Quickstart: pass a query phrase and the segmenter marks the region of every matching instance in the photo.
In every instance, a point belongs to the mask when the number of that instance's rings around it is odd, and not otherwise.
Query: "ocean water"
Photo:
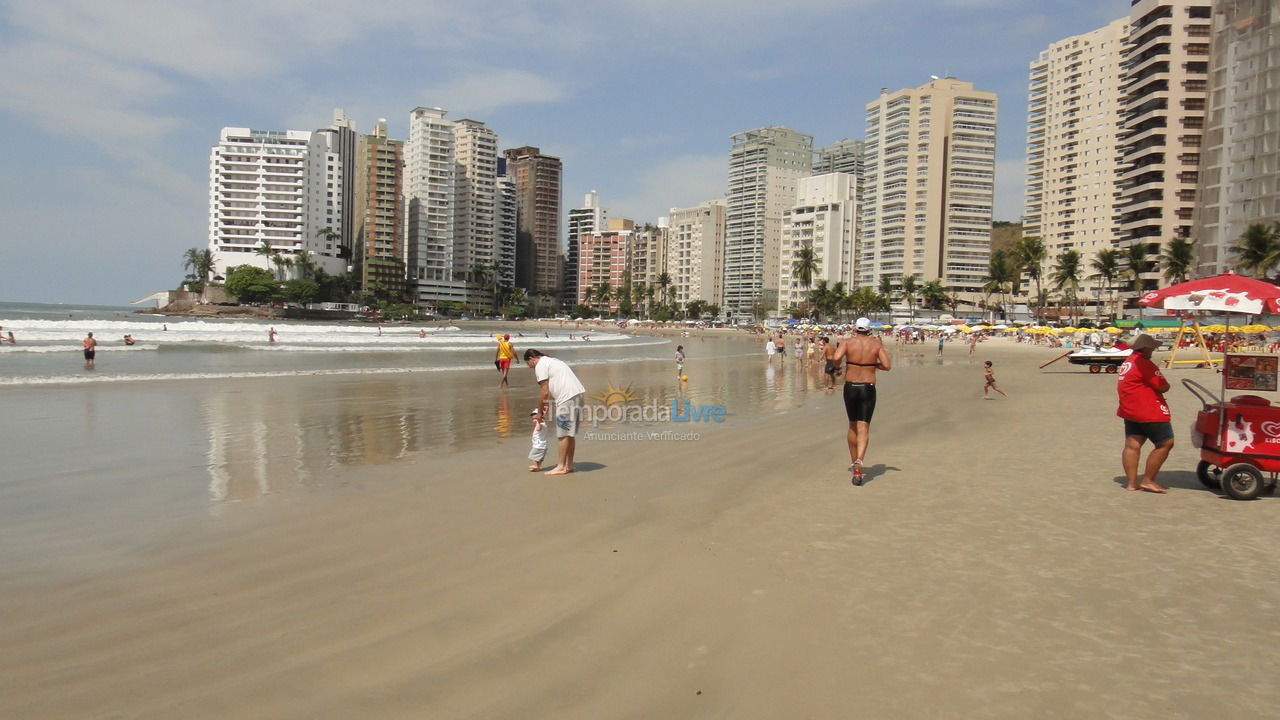
[[[0,338],[13,331],[17,344],[0,343],[0,385],[58,385],[165,380],[202,380],[236,378],[439,372],[492,368],[495,331],[509,332],[519,351],[534,346],[546,353],[587,362],[621,362],[645,356],[667,340],[591,330],[559,329],[522,331],[522,323],[467,325],[442,324],[378,325],[351,322],[269,321],[238,319],[199,319],[134,313],[134,308],[124,307],[0,303]],[[80,342],[91,331],[99,345],[94,369],[85,369]],[[278,341],[270,343],[267,335],[274,326]],[[123,337],[131,334],[137,343],[126,346]]]

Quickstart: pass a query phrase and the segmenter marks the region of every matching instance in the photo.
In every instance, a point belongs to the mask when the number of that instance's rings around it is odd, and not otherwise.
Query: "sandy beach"
[[[1279,498],[1235,503],[1199,486],[1187,430],[1199,403],[1178,385],[1170,394],[1178,442],[1162,474],[1168,496],[1123,491],[1114,378],[1059,363],[1037,370],[1055,351],[992,340],[972,360],[958,343],[937,361],[932,343],[896,351],[897,368],[882,377],[864,488],[849,484],[843,405],[788,356],[783,369],[767,368],[758,340],[724,333],[690,345],[689,390],[677,396],[669,359],[581,366],[589,394],[614,386],[727,407],[727,422],[694,427],[698,439],[582,440],[577,474],[555,479],[525,472],[526,415],[537,393],[527,370],[515,371],[505,400],[488,375],[222,381],[214,388],[175,383],[139,387],[5,390],[6,408],[34,419],[19,426],[10,415],[0,453],[23,478],[0,488],[0,718],[682,718],[1126,718],[1273,717],[1280,698],[1272,679],[1280,631]],[[983,359],[991,359],[1008,400],[981,400]],[[1215,385],[1209,371],[1179,370],[1170,375]],[[150,447],[141,461],[125,448]]]

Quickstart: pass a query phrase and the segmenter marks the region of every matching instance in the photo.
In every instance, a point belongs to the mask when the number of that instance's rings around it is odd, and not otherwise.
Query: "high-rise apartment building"
[[[604,229],[607,210],[600,205],[598,193],[593,190],[585,195],[582,206],[568,210],[566,248],[566,260],[563,292],[569,303],[574,302],[578,296],[578,243],[581,235]]]
[[[227,127],[221,130],[219,144],[212,148],[210,159],[210,193],[209,246],[214,258],[214,276],[226,276],[229,266],[252,265],[276,272],[283,269],[260,250],[265,247],[284,261],[306,250],[317,265],[331,273],[344,272],[346,265],[338,232],[330,229],[341,223],[341,165],[325,134],[293,130],[277,131]]]
[[[329,218],[331,232],[337,233],[336,239],[345,259],[352,260],[357,226],[359,222],[354,213],[357,166],[357,148],[358,138],[354,122],[345,116],[344,109],[334,109],[331,125],[315,132],[325,137],[329,153],[333,156],[326,168],[327,173],[334,176],[328,183],[327,191],[333,191],[330,206],[334,211]]]
[[[726,204],[722,198],[690,208],[672,208],[668,220],[668,235],[666,259],[666,271],[675,289],[675,300],[683,306],[695,300],[718,306],[723,295],[722,278],[722,264],[724,253]]]
[[[1197,209],[1192,236],[1198,243],[1200,276],[1217,274],[1233,267],[1235,258],[1228,250],[1251,223],[1271,224],[1280,221],[1280,5],[1274,0],[1223,0],[1213,4],[1211,55],[1209,59],[1207,116],[1203,139]]]
[[[498,134],[479,121],[461,118],[454,126],[455,158],[457,165],[457,201],[455,225],[455,273],[461,272],[473,281],[468,287],[469,302],[474,306],[487,306],[493,302],[493,287],[502,285],[514,286],[514,266],[507,263],[514,254],[515,236],[507,234],[499,220],[501,198],[498,185]]]
[[[838,172],[849,174],[855,178],[855,185],[862,176],[864,148],[864,141],[853,139],[844,139],[830,145],[817,149],[812,171],[814,175],[819,175]]]
[[[1190,238],[1198,182],[1209,62],[1210,0],[1132,0],[1122,91],[1126,99],[1122,138],[1124,150],[1121,178],[1120,227],[1126,245],[1142,244],[1148,247],[1151,270],[1143,275],[1143,287],[1155,287],[1161,277],[1155,262],[1161,244],[1174,237]]]
[[[393,297],[400,297],[405,290],[404,209],[403,181],[404,159],[404,141],[388,137],[386,119],[379,119],[371,134],[359,136],[356,149],[355,209],[352,214],[356,220],[355,246],[363,289],[368,290],[378,287],[384,288]]]
[[[935,79],[921,87],[890,92],[886,89],[866,107],[865,178],[861,211],[863,232],[858,253],[858,285],[878,286],[882,277],[899,287],[904,274],[923,282],[940,280],[946,290],[972,302],[978,298],[988,270],[995,163],[997,95],[973,89],[972,83],[949,78]]]
[[[1119,177],[1122,150],[1120,131],[1124,99],[1120,88],[1129,20],[1123,17],[1093,31],[1054,42],[1031,63],[1029,89],[1026,206],[1024,218],[1024,235],[1040,237],[1051,260],[1069,248],[1081,252],[1081,263],[1087,274],[1098,251],[1114,247],[1120,236],[1118,206],[1121,191]]]
[[[498,245],[497,267],[501,283],[506,287],[515,288],[517,220],[517,211],[516,192],[514,178],[507,172],[505,156],[497,159],[498,174],[496,180],[496,194],[498,235],[502,240]]]
[[[798,183],[796,205],[784,214],[782,227],[778,311],[784,315],[793,307],[803,304],[810,289],[824,280],[829,287],[842,282],[847,288],[855,285],[855,236],[858,223],[856,178],[841,171],[799,179]],[[806,284],[796,270],[795,265],[803,248],[813,249],[816,268]]]
[[[454,123],[445,119],[446,111],[440,108],[417,107],[410,113],[408,141],[405,150],[405,192],[407,207],[406,252],[408,279],[418,302],[434,306],[442,302],[464,303],[467,298],[465,272],[455,266],[455,246],[457,191],[457,174],[455,152]]]
[[[542,154],[539,148],[526,146],[506,150],[507,172],[514,177],[517,205],[516,286],[524,288],[530,295],[546,293],[558,295],[561,290],[560,216],[561,200],[562,162],[559,158]]]
[[[631,282],[647,285],[657,284],[659,278],[666,270],[668,230],[666,218],[659,218],[657,225],[648,223],[636,228],[631,238],[628,269]]]
[[[794,205],[797,180],[811,174],[813,159],[813,137],[784,127],[764,127],[733,135],[729,162],[723,291],[723,307],[727,313],[737,317],[748,317],[760,311],[773,312],[777,306],[778,258],[783,214]]]
[[[608,228],[592,233],[584,233],[579,238],[578,291],[576,303],[600,310],[607,310],[611,315],[618,311],[618,290],[626,288],[626,278],[630,264],[630,252],[635,231],[635,222],[622,218],[608,219]],[[606,288],[610,293],[606,299],[599,296]]]

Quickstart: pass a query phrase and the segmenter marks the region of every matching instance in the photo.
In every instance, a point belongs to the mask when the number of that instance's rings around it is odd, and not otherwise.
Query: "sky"
[[[999,95],[998,157],[995,220],[1021,216],[1028,63],[1053,41],[1099,27],[1128,13],[1126,0],[596,0],[528,1],[387,0],[311,3],[300,0],[0,0],[0,118],[8,129],[0,143],[0,301],[124,304],[182,282],[184,251],[207,246],[209,153],[223,127],[311,130],[328,125],[333,107],[343,107],[362,133],[386,117],[393,137],[406,137],[409,111],[416,106],[442,106],[452,119],[471,117],[498,131],[502,148],[535,145],[564,161],[564,208],[577,207],[593,188],[612,216],[652,222],[672,209],[724,196],[731,134],[779,124],[814,136],[816,146],[864,135],[864,108],[881,90],[920,86],[932,75],[951,75]]]

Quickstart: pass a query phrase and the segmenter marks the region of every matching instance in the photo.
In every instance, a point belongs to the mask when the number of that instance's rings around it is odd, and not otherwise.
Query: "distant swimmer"
[[[94,338],[92,332],[89,332],[82,342],[84,359],[86,369],[90,369],[95,367],[96,346],[97,342]]]
[[[276,343],[277,332],[273,326],[269,330],[268,335],[269,343]]]
[[[425,329],[420,329],[419,334],[419,338],[425,338],[427,335]]]
[[[7,331],[7,340],[11,345],[15,345],[16,343],[15,337],[13,331]]]
[[[133,346],[136,342],[134,338],[130,334],[126,334],[123,338],[124,344],[128,346]]]
[[[861,317],[855,322],[855,335],[842,342],[836,353],[836,359],[845,363],[845,382],[843,392],[848,422],[847,441],[852,462],[849,468],[852,473],[852,483],[857,486],[863,483],[863,465],[869,438],[869,427],[876,404],[876,371],[891,371],[891,360],[881,340],[871,335],[869,318]]]

